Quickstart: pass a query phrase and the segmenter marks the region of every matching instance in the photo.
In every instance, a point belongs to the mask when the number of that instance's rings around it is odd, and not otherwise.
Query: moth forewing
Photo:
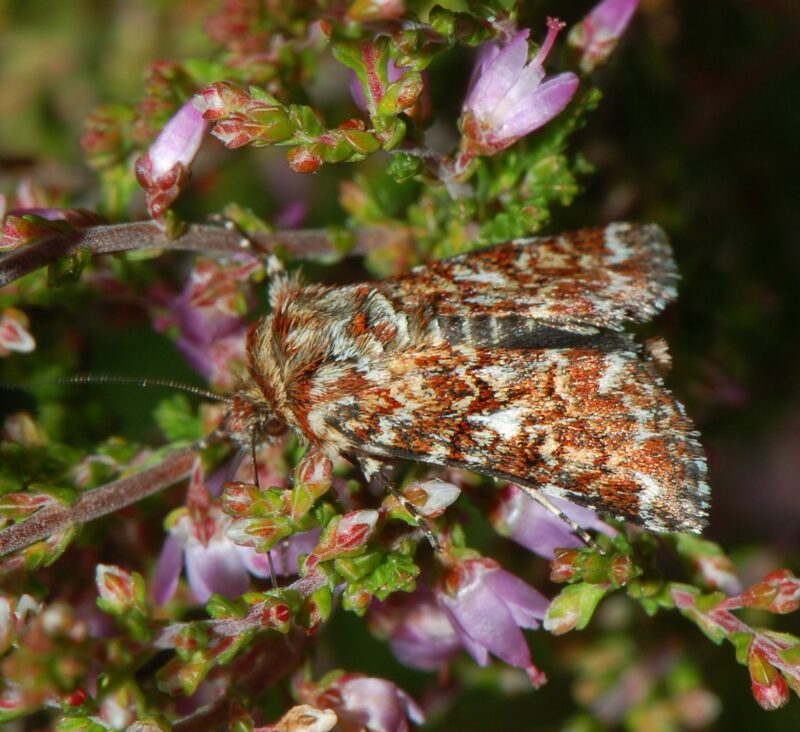
[[[417,268],[406,275],[370,284],[337,287],[303,286],[296,280],[280,279],[272,291],[273,312],[252,329],[248,347],[250,376],[260,395],[263,409],[283,419],[310,445],[330,455],[355,456],[361,464],[374,465],[396,457],[460,467],[564,497],[610,515],[658,530],[700,531],[706,522],[706,463],[690,420],[664,385],[645,350],[619,329],[627,322],[645,322],[674,297],[677,274],[665,236],[655,225],[615,224],[610,227],[511,242]]]

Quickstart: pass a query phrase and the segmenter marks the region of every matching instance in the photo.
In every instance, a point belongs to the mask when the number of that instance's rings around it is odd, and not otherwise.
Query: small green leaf
[[[561,635],[574,629],[581,630],[587,626],[599,602],[608,590],[608,586],[604,585],[584,583],[579,583],[566,587],[551,603],[546,613],[543,623],[543,627],[555,635]]]

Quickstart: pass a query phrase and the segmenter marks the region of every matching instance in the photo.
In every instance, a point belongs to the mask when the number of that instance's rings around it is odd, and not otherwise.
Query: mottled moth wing
[[[619,330],[627,322],[646,322],[675,297],[678,277],[666,236],[659,226],[618,223],[604,228],[586,229],[557,236],[522,239],[418,267],[401,276],[381,281],[379,289],[408,309],[421,307],[439,317],[444,328],[459,328],[459,317],[478,318],[482,316],[521,316],[573,331],[592,331],[591,326]]]
[[[462,467],[565,497],[608,514],[658,530],[700,531],[706,516],[705,460],[691,423],[663,383],[648,355],[621,329],[626,322],[644,322],[674,297],[677,276],[666,237],[658,227],[617,223],[607,228],[512,242],[418,268],[401,277],[344,287],[304,286],[291,277],[272,284],[272,312],[252,332],[248,344],[251,377],[264,396],[264,404],[323,452],[353,457],[369,468],[394,457]]]
[[[327,406],[328,423],[361,454],[379,458],[402,458],[469,469],[564,497],[607,514],[660,531],[699,531],[705,523],[706,506],[705,461],[691,423],[664,385],[652,364],[642,358],[631,341],[621,335],[615,343],[605,342],[597,348],[483,349],[447,343],[389,354],[360,379],[357,399],[345,394]]]

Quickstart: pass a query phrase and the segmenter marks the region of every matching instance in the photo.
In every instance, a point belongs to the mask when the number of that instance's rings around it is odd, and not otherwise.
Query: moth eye
[[[279,436],[284,434],[287,430],[287,425],[285,421],[276,415],[271,415],[264,423],[263,428],[265,433],[271,436]]]

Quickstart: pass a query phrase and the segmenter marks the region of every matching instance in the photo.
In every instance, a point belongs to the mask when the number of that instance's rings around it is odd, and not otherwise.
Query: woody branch
[[[79,250],[88,250],[94,255],[149,249],[188,251],[209,255],[220,254],[251,253],[259,257],[280,248],[298,259],[306,259],[336,252],[334,238],[327,229],[313,229],[255,233],[247,238],[234,229],[212,224],[197,224],[189,226],[185,232],[174,238],[168,238],[154,221],[97,226],[53,236],[14,251],[0,261],[0,287]],[[348,253],[354,255],[363,254],[375,249],[389,246],[398,241],[407,241],[411,235],[406,227],[377,226],[351,230],[352,245]]]
[[[190,474],[197,453],[192,447],[172,453],[156,466],[133,475],[125,477],[85,493],[72,505],[52,504],[41,509],[25,520],[0,531],[0,556],[23,549],[52,534],[76,524],[84,523],[132,504],[181,480]]]

